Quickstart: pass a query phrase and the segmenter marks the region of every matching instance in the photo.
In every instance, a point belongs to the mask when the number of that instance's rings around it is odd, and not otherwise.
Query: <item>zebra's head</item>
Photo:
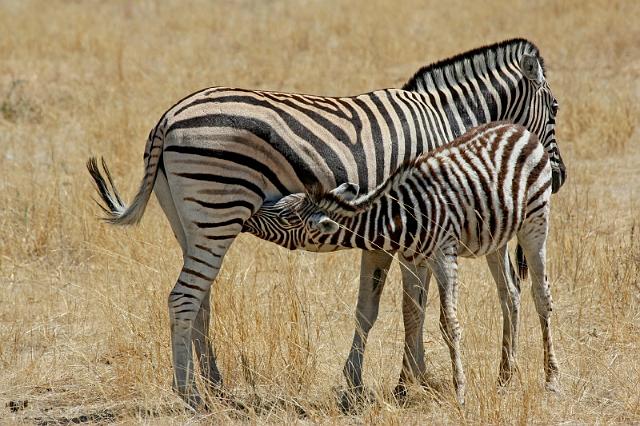
[[[277,244],[292,250],[299,247],[302,233],[304,228],[302,218],[297,212],[302,210],[304,203],[304,194],[300,193],[288,195],[279,199],[274,202],[267,202],[262,205],[259,210],[244,223],[243,230],[257,237]]]
[[[319,211],[317,206],[313,203],[309,194],[301,193],[294,193],[283,197],[273,202],[267,202],[244,224],[243,231],[248,232],[260,238],[293,250],[301,248],[312,249],[317,243],[316,237],[323,234],[332,233],[333,226],[338,225]],[[329,192],[345,201],[350,201],[358,195],[359,188],[357,184],[351,183],[344,183]]]
[[[555,135],[556,116],[560,105],[552,92],[545,78],[544,71],[538,56],[524,53],[520,61],[520,68],[524,76],[523,83],[527,86],[523,92],[526,96],[521,113],[515,120],[523,125],[529,130],[537,135],[549,155],[552,168],[552,192],[556,193],[564,183],[566,179],[566,168],[562,159]]]
[[[341,210],[346,206],[349,211],[353,208],[352,201],[358,197],[360,187],[354,183],[344,183],[328,192],[320,190],[314,191],[310,194],[293,194],[280,200],[280,216],[292,223],[296,223],[302,230],[303,244],[312,245],[318,242],[317,237],[335,233],[342,227],[328,214],[329,210],[335,215],[340,215]]]
[[[291,233],[298,237],[298,246],[307,248],[320,243],[318,237],[323,235],[332,234],[336,232],[340,229],[340,225],[335,221],[323,210],[314,202],[309,194],[297,193],[282,198],[278,203],[279,213],[282,223],[289,227]],[[349,199],[340,197],[344,201],[348,203]]]

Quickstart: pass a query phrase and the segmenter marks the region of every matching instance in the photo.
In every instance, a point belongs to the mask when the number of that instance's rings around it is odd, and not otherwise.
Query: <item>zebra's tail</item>
[[[527,279],[528,275],[528,265],[522,248],[520,244],[517,244],[516,253],[516,260],[518,269],[518,273],[519,277],[523,280]]]
[[[161,155],[154,156],[150,155],[151,151],[155,149],[157,144],[161,149],[162,143],[158,138],[154,139],[150,137],[145,152],[146,163],[145,166],[145,174],[138,191],[134,198],[133,202],[128,206],[123,202],[117,190],[105,161],[101,159],[102,167],[104,174],[100,171],[96,157],[91,157],[87,163],[87,168],[96,185],[96,188],[103,203],[97,202],[100,207],[107,215],[102,219],[111,224],[118,225],[131,225],[136,224],[141,220],[155,183],[159,164],[162,159]]]

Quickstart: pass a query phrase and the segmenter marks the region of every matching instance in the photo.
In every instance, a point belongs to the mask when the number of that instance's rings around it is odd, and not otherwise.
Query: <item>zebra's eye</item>
[[[300,218],[296,214],[292,212],[287,210],[282,210],[284,211],[279,212],[278,217],[282,226],[287,227],[293,227],[298,226],[300,222]]]
[[[282,222],[287,223],[289,222],[289,214],[285,211],[281,211],[278,213],[278,217]]]
[[[555,100],[554,100],[551,106],[553,116],[557,115],[557,113],[559,109],[559,105],[557,101]]]

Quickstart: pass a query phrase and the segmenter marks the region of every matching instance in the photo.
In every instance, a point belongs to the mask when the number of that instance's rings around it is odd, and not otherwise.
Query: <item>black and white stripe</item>
[[[365,190],[375,187],[403,162],[439,146],[478,124],[501,119],[519,122],[536,132],[547,148],[554,168],[554,187],[558,189],[564,180],[564,168],[554,136],[555,100],[546,82],[538,49],[527,40],[511,40],[463,54],[420,70],[402,89],[388,89],[351,97],[337,98],[225,88],[208,88],[184,98],[165,113],[150,134],[145,151],[145,176],[132,204],[127,207],[101,174],[94,160],[88,164],[106,205],[108,221],[115,224],[131,224],[140,221],[150,194],[154,190],[185,255],[184,267],[169,299],[177,389],[184,397],[197,402],[198,398],[193,379],[193,358],[189,341],[201,338],[205,343],[195,346],[205,374],[216,386],[221,382],[206,329],[208,321],[196,321],[208,311],[209,289],[218,272],[224,256],[237,234],[244,230],[248,219],[266,202],[316,185],[328,189],[344,182],[356,182]],[[390,259],[374,252],[362,255],[361,292],[357,310],[358,326],[345,372],[351,385],[361,387],[361,368],[366,336],[377,314],[376,306]],[[424,370],[421,339],[412,334],[404,362],[414,372]],[[424,284],[414,280],[415,274],[402,275],[407,294],[421,292]],[[422,320],[419,316],[407,329],[420,331]],[[412,309],[418,293],[403,309]],[[428,280],[426,272],[417,272]]]
[[[385,182],[370,192],[351,201],[341,196],[321,190],[312,194],[299,193],[283,197],[272,208],[284,228],[301,230],[299,244],[328,244],[341,247],[397,252],[421,265],[428,265],[436,275],[441,301],[441,324],[444,337],[450,347],[458,400],[463,403],[465,378],[459,353],[460,333],[456,312],[457,286],[457,257],[489,256],[492,272],[498,284],[504,313],[510,317],[510,324],[517,325],[519,299],[513,295],[498,263],[506,261],[506,244],[516,235],[532,267],[533,291],[543,330],[546,378],[548,386],[555,386],[558,373],[549,324],[552,303],[545,268],[545,249],[549,219],[552,174],[549,157],[535,135],[518,125],[501,122],[480,126],[438,150],[404,164]],[[500,377],[503,382],[511,377],[515,354],[510,339],[503,341],[503,352],[508,355]],[[517,334],[517,327],[507,332]]]

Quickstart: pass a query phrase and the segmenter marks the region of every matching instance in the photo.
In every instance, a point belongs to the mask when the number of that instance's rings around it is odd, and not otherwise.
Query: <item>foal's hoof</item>
[[[501,372],[498,377],[498,387],[500,388],[504,388],[508,386],[512,380],[513,375],[512,372],[507,373],[503,373]]]
[[[512,383],[512,376],[504,377],[506,376],[500,375],[498,379],[497,386],[497,392],[499,395],[503,395],[507,393],[509,385]]]
[[[463,380],[462,383],[455,387],[456,400],[460,408],[464,407],[465,403],[466,386],[465,385]]]
[[[554,393],[560,393],[560,386],[557,379],[553,379],[546,382],[545,381],[545,386],[544,386],[546,391]]]

